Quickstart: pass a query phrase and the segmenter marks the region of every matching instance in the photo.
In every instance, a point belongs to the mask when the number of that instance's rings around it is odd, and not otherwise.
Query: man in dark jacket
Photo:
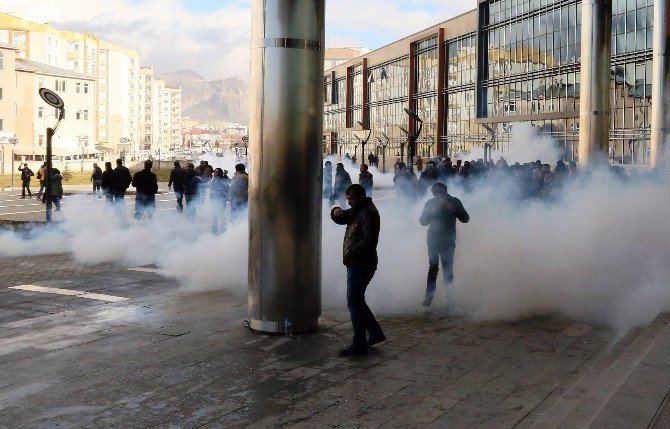
[[[323,192],[322,196],[324,199],[328,199],[332,201],[333,180],[332,175],[332,165],[331,161],[326,161],[323,170]]]
[[[364,188],[366,192],[366,196],[372,197],[373,181],[373,176],[368,170],[368,165],[364,164],[360,164],[359,184]]]
[[[186,170],[180,166],[180,161],[174,161],[174,167],[171,172],[169,180],[168,187],[173,189],[176,197],[177,205],[177,210],[182,213],[183,209],[184,183],[186,174]]]
[[[344,165],[341,163],[337,163],[336,168],[335,180],[333,190],[333,201],[339,201],[340,206],[345,206],[345,193],[346,191],[352,183],[351,178],[348,172],[344,169]]]
[[[155,196],[158,191],[157,177],[151,170],[153,163],[150,159],[144,162],[144,169],[136,173],[132,179],[132,186],[136,188],[136,209],[135,218],[140,219],[145,211],[147,212],[149,217],[153,217],[156,206]]]
[[[101,176],[101,187],[102,191],[105,196],[107,205],[113,203],[113,196],[115,187],[114,182],[114,172],[111,162],[105,162],[105,170]]]
[[[30,184],[31,178],[34,174],[32,170],[29,168],[27,163],[24,163],[23,166],[18,169],[21,173],[22,189],[22,194],[21,198],[25,200],[25,194],[27,189],[29,196],[32,196],[30,188]]]
[[[132,177],[128,168],[124,166],[122,159],[116,159],[116,167],[114,170],[114,181],[113,179],[114,188],[113,195],[115,202],[123,204],[123,202],[127,188],[131,185],[132,181]]]
[[[344,210],[339,207],[332,208],[331,217],[334,222],[341,225],[347,225],[343,245],[343,262],[347,269],[347,302],[354,333],[353,338],[353,344],[349,347],[340,351],[341,356],[364,355],[368,353],[368,347],[385,340],[386,338],[379,324],[365,301],[365,292],[376,271],[378,260],[376,248],[378,243],[380,227],[380,216],[371,198],[366,197],[365,190],[361,185],[353,184],[346,191],[346,198],[352,209]],[[366,331],[370,333],[366,339]]]
[[[459,199],[448,194],[446,184],[437,183],[432,186],[431,191],[434,197],[426,202],[419,221],[422,226],[429,226],[427,236],[429,266],[426,293],[423,305],[430,306],[435,293],[438,270],[438,263],[441,258],[445,286],[453,282],[453,263],[456,241],[456,219],[466,224],[470,218]]]
[[[93,171],[90,179],[92,183],[93,187],[93,194],[95,195],[99,193],[100,193],[101,189],[102,175],[103,174],[102,169],[97,165],[99,164],[95,163],[93,165]]]
[[[186,203],[186,217],[190,219],[195,219],[195,208],[199,185],[201,180],[195,170],[194,164],[189,162],[186,167],[186,172],[184,178],[184,191],[183,191]]]

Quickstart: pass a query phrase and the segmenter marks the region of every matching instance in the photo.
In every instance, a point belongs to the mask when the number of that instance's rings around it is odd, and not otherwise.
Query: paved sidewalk
[[[549,316],[510,323],[474,323],[434,311],[421,316],[380,318],[388,339],[364,358],[340,359],[336,352],[350,341],[351,330],[345,308],[325,308],[318,333],[293,337],[258,335],[243,327],[246,311],[245,298],[224,292],[190,293],[152,269],[139,271],[111,265],[80,267],[63,254],[29,258],[0,259],[0,420],[2,428],[160,428],[299,427],[310,428],[427,427],[442,428],[571,427],[634,428],[660,424],[668,415],[661,407],[670,387],[670,317],[662,315],[646,328],[635,330],[616,342],[609,331]],[[77,291],[67,295],[9,288],[21,284]],[[129,298],[118,302],[105,301],[106,297]]]

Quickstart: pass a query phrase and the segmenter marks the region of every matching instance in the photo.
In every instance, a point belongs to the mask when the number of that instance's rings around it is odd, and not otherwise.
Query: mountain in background
[[[206,80],[196,72],[192,70],[183,70],[157,76],[165,81],[167,86],[175,87],[180,86],[182,90],[182,116],[187,116],[197,120],[212,122],[236,122],[244,125],[248,125],[249,108],[248,89],[245,83],[240,78],[234,77],[209,81]]]

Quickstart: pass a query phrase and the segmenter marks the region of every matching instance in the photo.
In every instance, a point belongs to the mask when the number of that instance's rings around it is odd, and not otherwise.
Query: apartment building
[[[58,131],[53,140],[53,154],[59,156],[89,158],[102,152],[95,147],[95,95],[93,91],[95,79],[87,75],[33,61],[16,58],[15,77],[17,86],[16,111],[17,120],[15,127],[18,142],[13,148],[15,161],[44,161],[46,138],[46,129],[54,125],[57,119],[57,111],[45,103],[38,94],[39,89],[45,87],[51,89],[67,101],[64,118]]]
[[[17,110],[16,102],[17,88],[15,65],[17,50],[8,44],[0,43],[0,152],[0,174],[4,174],[6,165],[11,159],[11,151],[13,150],[16,137],[15,126]]]
[[[164,95],[162,100],[163,122],[163,145],[171,150],[181,147],[181,88],[165,87]]]
[[[95,95],[95,106],[92,112],[95,131],[91,137],[92,145],[110,155],[117,156],[122,152],[133,152],[163,141],[163,128],[160,116],[162,95],[159,83],[151,86],[151,97],[145,97],[143,92],[140,69],[140,57],[137,52],[102,40],[92,34],[59,30],[48,24],[35,23],[0,12],[0,42],[15,48],[17,57],[23,59],[74,72],[94,78],[88,89]],[[151,143],[147,146],[145,129],[146,108],[143,104],[154,100],[158,105],[149,106],[150,115],[156,122],[150,126]]]

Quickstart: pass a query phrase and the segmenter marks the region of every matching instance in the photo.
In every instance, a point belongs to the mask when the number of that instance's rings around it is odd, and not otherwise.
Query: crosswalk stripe
[[[128,300],[129,298],[122,297],[103,294],[83,291],[59,288],[46,287],[34,285],[21,285],[17,286],[8,287],[12,289],[28,291],[72,296],[89,299],[110,302],[116,302]]]

